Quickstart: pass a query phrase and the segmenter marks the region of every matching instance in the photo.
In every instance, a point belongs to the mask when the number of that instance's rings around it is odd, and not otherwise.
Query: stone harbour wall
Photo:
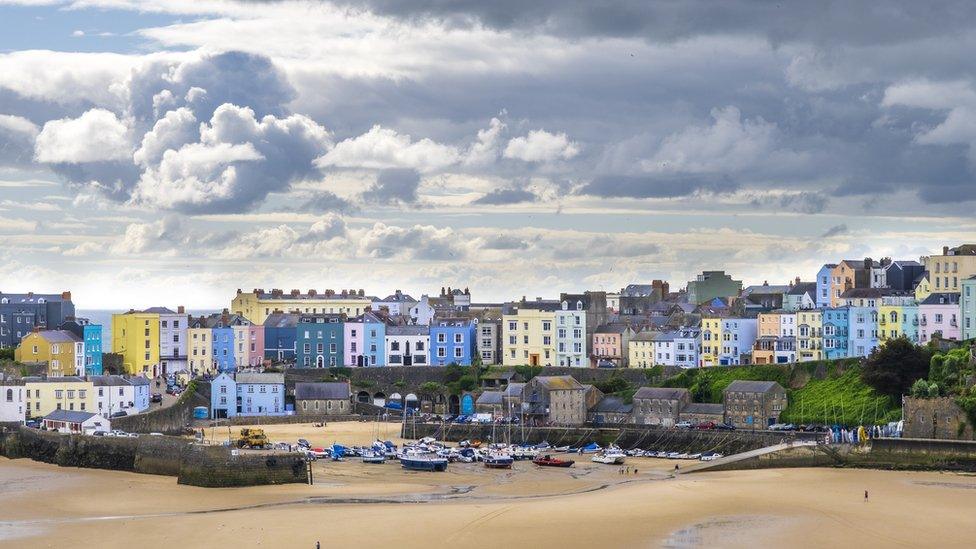
[[[149,433],[156,432],[171,435],[179,435],[184,433],[187,427],[193,424],[193,408],[200,406],[210,407],[210,384],[202,381],[193,381],[195,390],[185,392],[177,402],[166,408],[156,409],[144,413],[109,419],[113,428],[135,433]]]
[[[67,467],[92,468],[171,476],[177,477],[179,483],[206,487],[243,486],[307,482],[307,474],[301,455],[266,452],[239,452],[228,447],[197,445],[187,438],[164,436],[116,437],[101,437],[62,434],[21,427],[15,430],[7,429],[0,431],[0,455],[13,459],[24,458]]]
[[[957,440],[976,440],[976,434],[964,410],[958,406],[952,397],[926,398],[905,397],[903,401],[903,412],[904,422],[903,437],[910,438],[942,439]]]

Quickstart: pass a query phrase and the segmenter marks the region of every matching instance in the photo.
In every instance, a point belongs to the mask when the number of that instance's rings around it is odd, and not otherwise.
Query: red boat
[[[557,467],[567,468],[572,466],[575,462],[572,460],[562,460],[548,455],[533,458],[533,463],[540,466]]]

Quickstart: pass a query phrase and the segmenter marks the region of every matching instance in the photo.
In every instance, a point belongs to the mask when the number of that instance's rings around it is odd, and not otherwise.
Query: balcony
[[[921,326],[927,326],[927,321],[924,317],[920,322]]]

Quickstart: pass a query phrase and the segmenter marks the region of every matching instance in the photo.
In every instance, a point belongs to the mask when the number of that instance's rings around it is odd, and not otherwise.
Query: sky
[[[976,239],[976,8],[973,2],[779,1],[685,2],[540,0],[269,1],[0,0],[0,291],[69,291],[83,309],[160,306],[227,307],[237,288],[364,289],[370,295],[437,293],[442,286],[470,287],[475,301],[498,301],[584,290],[617,290],[627,284],[666,278],[677,289],[702,270],[723,269],[748,283],[812,280],[821,263],[862,257],[911,259]]]

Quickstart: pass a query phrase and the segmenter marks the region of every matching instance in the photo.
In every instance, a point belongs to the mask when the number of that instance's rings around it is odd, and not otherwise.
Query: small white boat
[[[591,461],[599,463],[619,465],[624,463],[626,456],[624,453],[618,450],[608,448],[608,449],[598,452],[591,458]]]

